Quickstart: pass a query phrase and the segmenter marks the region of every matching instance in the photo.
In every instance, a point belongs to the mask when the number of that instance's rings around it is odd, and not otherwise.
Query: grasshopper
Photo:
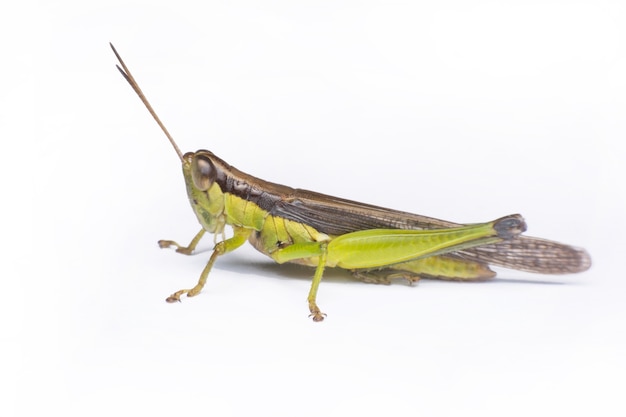
[[[351,271],[355,278],[368,282],[388,284],[391,279],[403,278],[412,283],[424,278],[463,281],[478,281],[492,278],[497,274],[490,269],[490,265],[543,274],[558,274],[575,273],[587,270],[592,265],[588,253],[582,249],[543,239],[521,235],[526,229],[525,221],[519,214],[509,215],[490,222],[475,224],[461,224],[357,202],[265,181],[238,170],[207,150],[182,153],[148,101],[116,49],[110,45],[119,62],[117,68],[136,93],[169,140],[180,158],[189,201],[202,228],[186,247],[168,239],[157,242],[161,248],[174,247],[178,253],[191,255],[206,231],[223,238],[217,243],[196,285],[190,289],[182,289],[167,297],[168,302],[180,301],[182,294],[193,297],[201,291],[217,258],[238,248],[248,241],[258,250],[279,263],[292,262],[316,268],[307,299],[311,318],[318,323],[326,316],[316,303],[318,289],[326,267],[337,267]],[[224,232],[227,225],[233,228],[233,237],[225,238]]]

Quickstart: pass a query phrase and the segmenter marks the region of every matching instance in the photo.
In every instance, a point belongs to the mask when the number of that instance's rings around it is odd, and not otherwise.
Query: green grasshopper
[[[258,250],[279,263],[291,262],[316,267],[308,297],[310,316],[315,321],[322,321],[326,315],[322,313],[316,302],[317,291],[326,267],[336,267],[349,270],[358,279],[368,282],[388,284],[391,279],[403,278],[412,283],[424,278],[464,281],[486,280],[497,275],[489,268],[489,264],[523,271],[546,274],[561,274],[585,271],[592,265],[586,250],[534,237],[520,236],[527,228],[521,215],[514,214],[486,223],[464,225],[366,204],[268,182],[240,171],[207,150],[182,153],[148,101],[119,54],[110,44],[119,62],[117,68],[134,90],[167,137],[180,158],[189,201],[202,228],[186,247],[169,240],[158,241],[160,248],[175,247],[177,252],[191,255],[206,231],[222,237],[215,245],[209,260],[194,288],[178,290],[165,300],[174,303],[184,294],[195,296],[201,291],[217,258],[238,248],[248,241]],[[225,238],[224,232],[227,225],[233,228],[233,237]]]

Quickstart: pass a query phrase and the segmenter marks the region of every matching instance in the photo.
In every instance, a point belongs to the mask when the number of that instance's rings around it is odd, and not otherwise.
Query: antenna
[[[180,159],[184,162],[183,155],[176,143],[164,125],[159,118],[137,83],[131,73],[118,53],[112,43],[109,43],[120,64],[121,65],[116,65],[117,68],[139,97],[148,110],[162,130],[163,131],[174,148]]]

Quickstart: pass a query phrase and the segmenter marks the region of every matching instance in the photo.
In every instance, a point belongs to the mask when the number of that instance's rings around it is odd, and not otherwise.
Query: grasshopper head
[[[223,230],[224,224],[223,212],[224,208],[224,195],[216,180],[219,174],[218,170],[212,159],[216,157],[209,151],[204,150],[200,150],[196,152],[189,152],[183,155],[183,171],[189,200],[198,219],[204,229],[212,233],[219,233]]]

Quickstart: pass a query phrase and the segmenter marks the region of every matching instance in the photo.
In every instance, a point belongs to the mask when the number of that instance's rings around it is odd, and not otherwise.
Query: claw
[[[312,317],[313,321],[316,322],[320,322],[324,320],[324,319],[327,315],[318,311],[310,314],[309,317]]]
[[[166,298],[166,302],[170,303],[181,302],[180,297],[183,294],[189,291],[185,290],[181,290],[172,294],[168,297]]]
[[[178,244],[177,242],[168,240],[160,240],[159,239],[158,244],[161,249],[175,247],[175,252],[187,255],[191,255],[194,250],[195,246],[196,245],[184,247]]]
[[[160,240],[157,242],[160,248],[168,248],[172,246],[176,246],[179,247],[179,246],[176,242],[168,240]]]

